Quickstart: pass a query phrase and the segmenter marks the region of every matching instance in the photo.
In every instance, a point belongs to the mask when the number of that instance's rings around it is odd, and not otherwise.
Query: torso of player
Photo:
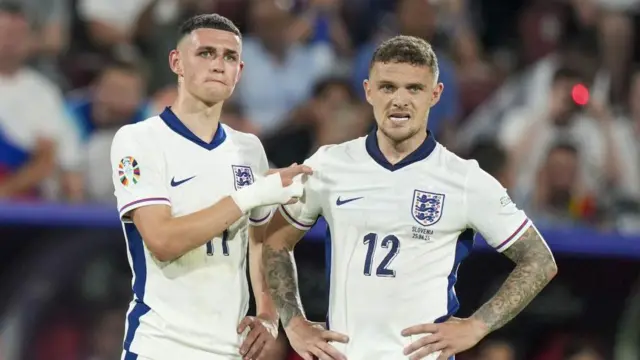
[[[147,270],[144,302],[150,309],[149,313],[140,319],[140,329],[136,334],[132,348],[147,356],[165,356],[167,350],[165,340],[173,341],[181,349],[179,353],[194,359],[215,354],[230,359],[238,355],[237,350],[241,339],[235,330],[240,320],[247,313],[249,296],[246,272],[246,260],[248,237],[248,216],[244,216],[221,234],[204,245],[168,262],[161,262],[154,258],[145,247]],[[261,162],[264,152],[257,137],[237,132],[223,125],[209,145],[197,139],[174,119],[170,122],[157,116],[134,126],[146,127],[142,132],[160,160],[159,175],[163,180],[170,203],[173,217],[181,217],[211,206],[238,189],[250,185],[264,170]],[[154,337],[161,334],[162,341]]]
[[[331,291],[328,320],[331,328],[349,334],[352,340],[345,350],[351,358],[402,358],[402,347],[411,341],[400,336],[401,330],[412,325],[444,320],[457,310],[458,304],[453,288],[458,266],[471,249],[473,240],[473,231],[468,229],[464,213],[464,174],[459,166],[450,166],[449,161],[454,155],[436,143],[428,156],[396,169],[389,169],[378,163],[367,150],[363,138],[327,150],[317,169],[321,183],[319,188],[322,212],[329,226],[331,240]]]
[[[251,184],[258,173],[260,154],[259,149],[242,134],[222,125],[226,138],[213,149],[203,147],[191,141],[185,141],[184,137],[159,122],[158,148],[163,154],[165,166],[164,172],[165,180],[171,204],[172,216],[178,217],[190,214],[211,206],[226,196],[241,188]],[[201,247],[193,250],[175,260],[160,266],[166,278],[173,280],[186,274],[194,281],[206,284],[206,306],[211,307],[216,301],[216,297],[221,296],[220,300],[229,295],[227,291],[220,291],[217,295],[213,290],[213,284],[221,284],[221,290],[227,288],[229,284],[246,278],[244,270],[247,245],[248,215],[232,225],[222,234]]]

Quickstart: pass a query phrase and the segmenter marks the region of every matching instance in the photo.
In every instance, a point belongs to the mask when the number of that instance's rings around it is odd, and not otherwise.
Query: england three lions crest
[[[421,226],[430,226],[438,222],[442,215],[445,196],[444,194],[432,193],[419,190],[414,190],[412,206],[412,216]]]
[[[234,183],[236,190],[243,188],[250,185],[254,183],[254,177],[251,168],[248,166],[232,165],[232,169],[234,174]]]

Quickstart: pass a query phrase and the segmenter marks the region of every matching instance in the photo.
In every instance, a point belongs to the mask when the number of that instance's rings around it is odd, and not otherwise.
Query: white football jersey
[[[421,337],[403,338],[400,331],[410,326],[444,321],[456,313],[459,307],[454,288],[460,263],[471,252],[475,233],[479,231],[496,250],[503,251],[516,241],[529,227],[530,222],[525,214],[512,203],[505,190],[494,178],[479,168],[477,162],[461,159],[436,142],[431,134],[417,150],[396,165],[389,164],[379,149],[375,132],[368,136],[341,144],[322,147],[304,163],[315,171],[305,182],[305,195],[301,202],[280,207],[280,212],[294,226],[302,230],[309,230],[319,216],[324,216],[328,225],[328,248],[330,288],[328,323],[330,329],[349,335],[349,344],[333,344],[350,359],[406,359],[402,348]],[[437,354],[427,359],[436,359]]]
[[[240,188],[251,184],[256,177],[264,175],[268,168],[265,152],[257,137],[236,131],[221,124],[211,142],[207,143],[196,137],[168,107],[162,114],[138,123],[121,127],[113,141],[111,155],[115,193],[126,239],[129,260],[133,275],[132,285],[134,296],[129,308],[124,345],[125,350],[156,360],[169,359],[240,359],[238,351],[242,339],[236,332],[237,325],[248,310],[249,293],[246,272],[246,256],[248,244],[248,222],[258,225],[268,222],[271,208],[258,208],[229,227],[221,236],[173,261],[161,262],[148,251],[139,231],[128,216],[131,210],[144,206],[159,204],[170,206],[173,217],[187,215],[210,206]]]

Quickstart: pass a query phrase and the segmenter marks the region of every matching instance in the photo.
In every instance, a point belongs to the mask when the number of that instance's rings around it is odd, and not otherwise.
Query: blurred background
[[[370,107],[363,100],[362,80],[366,78],[371,54],[380,41],[397,34],[417,35],[433,43],[438,55],[444,94],[429,116],[429,127],[441,143],[464,158],[473,158],[508,189],[513,199],[534,219],[557,256],[560,272],[550,286],[516,320],[458,359],[495,360],[640,360],[640,0],[12,0],[0,0],[0,320],[0,360],[119,360],[131,280],[110,177],[109,146],[118,127],[157,114],[176,97],[175,77],[168,68],[168,52],[177,43],[177,26],[190,15],[217,12],[230,18],[244,31],[243,58],[247,67],[231,101],[225,104],[223,121],[233,128],[260,136],[274,168],[302,162],[320,146],[366,135],[374,123]],[[460,267],[457,291],[463,306],[458,316],[469,315],[496,290],[513,266],[478,239],[474,254]],[[324,224],[321,220],[296,249],[303,299],[310,318],[321,321],[326,311],[327,285],[324,273]]]

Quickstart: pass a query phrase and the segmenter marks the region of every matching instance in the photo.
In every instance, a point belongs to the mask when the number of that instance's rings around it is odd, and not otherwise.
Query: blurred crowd
[[[397,34],[420,36],[435,46],[445,90],[440,102],[432,109],[427,125],[439,142],[463,157],[476,159],[482,168],[496,177],[540,227],[581,227],[640,234],[640,66],[640,0],[0,0],[0,199],[115,204],[109,159],[110,142],[119,127],[157,114],[176,97],[176,77],[168,68],[168,54],[178,39],[177,25],[193,14],[217,12],[232,19],[244,33],[242,57],[246,66],[233,98],[225,104],[222,121],[233,128],[260,136],[274,168],[302,162],[321,145],[345,141],[367,134],[375,123],[362,89],[374,48],[384,39]],[[96,319],[88,359],[117,359],[122,329],[122,309],[108,308]],[[560,350],[540,360],[603,360],[593,341],[567,338]],[[513,345],[494,338],[479,349],[476,359],[509,360],[519,358]],[[56,339],[51,347],[59,347],[64,340]]]
[[[638,199],[640,195],[640,162],[637,138],[640,134],[640,70],[633,65],[640,59],[636,38],[640,25],[637,0],[349,0],[0,0],[0,198],[113,203],[108,151],[114,132],[124,124],[142,120],[169,105],[176,96],[175,77],[167,65],[167,55],[177,41],[177,26],[188,16],[213,11],[229,17],[244,31],[243,59],[247,65],[233,99],[226,104],[222,121],[237,129],[257,134],[263,141],[273,167],[302,161],[321,145],[353,139],[370,132],[373,122],[371,111],[363,98],[362,82],[367,76],[370,57],[379,41],[398,33],[424,37],[436,47],[445,92],[431,112],[428,125],[439,141],[462,156],[477,159],[483,168],[499,178],[515,200],[543,227],[581,226],[628,232],[640,232]]]

